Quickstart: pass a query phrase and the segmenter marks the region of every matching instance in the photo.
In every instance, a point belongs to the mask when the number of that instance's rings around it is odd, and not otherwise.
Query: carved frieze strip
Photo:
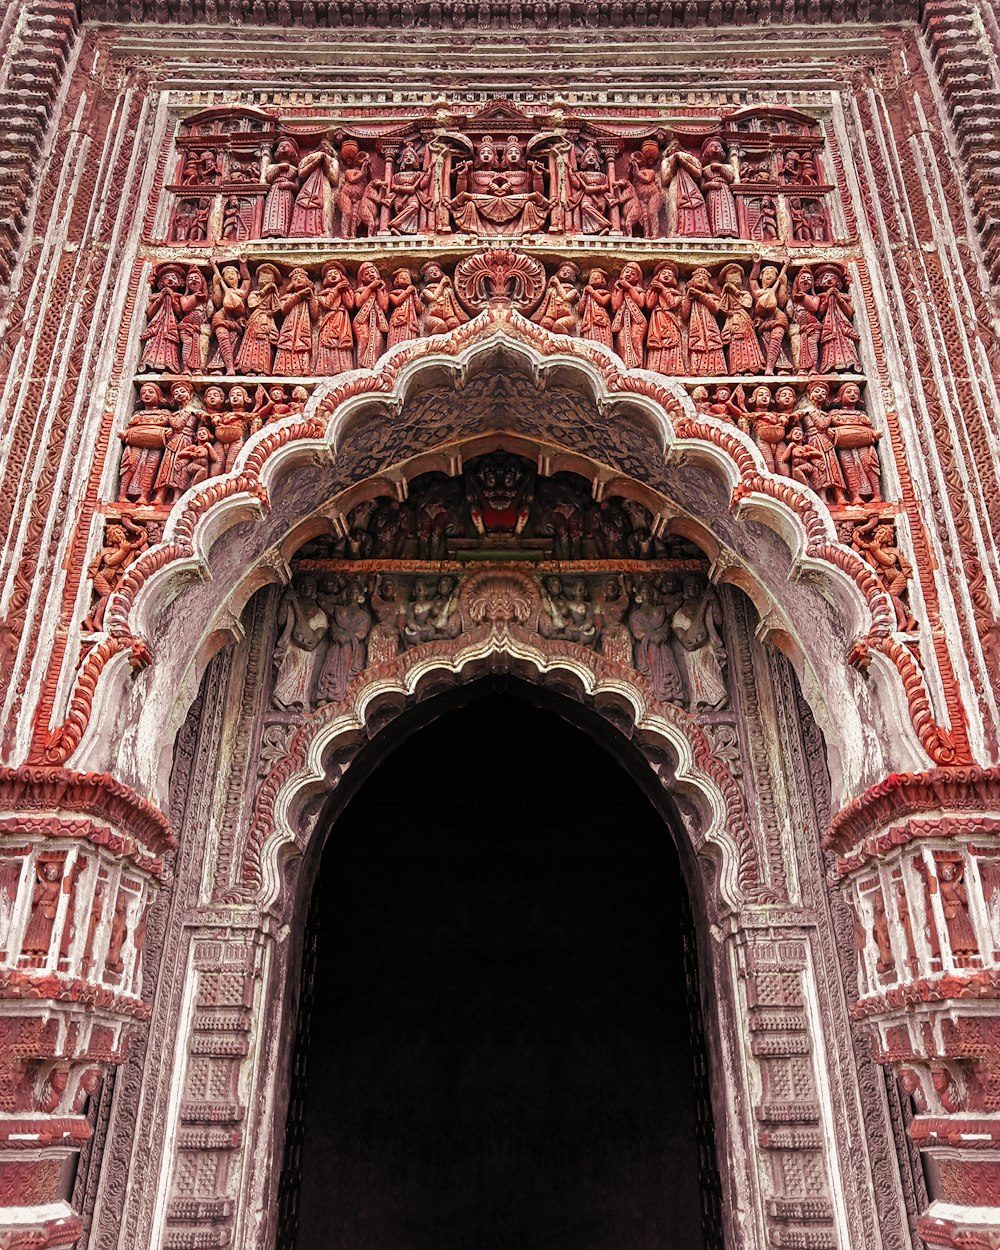
[[[855,847],[851,854],[837,857],[836,873],[839,878],[844,878],[864,869],[875,859],[884,860],[917,840],[938,841],[944,844],[958,840],[973,842],[988,841],[995,852],[1000,844],[1000,816],[979,816],[950,815],[934,818],[905,819],[881,833],[870,835],[862,845]]]
[[[852,1019],[860,1020],[897,1015],[923,1005],[941,1003],[952,1000],[990,1002],[1000,999],[1000,971],[996,968],[983,968],[976,970],[960,969],[894,987],[882,993],[870,995],[861,999],[850,1008]]]
[[[141,999],[77,978],[63,976],[56,972],[37,973],[30,970],[0,968],[0,999],[13,1000],[44,1000],[51,1003],[68,1004],[85,1009],[99,1009],[110,1016],[134,1020],[149,1019],[150,1009]]]
[[[121,835],[105,825],[86,820],[61,819],[49,817],[0,814],[0,837],[3,841],[3,853],[13,854],[13,844],[24,839],[23,854],[27,855],[32,844],[58,843],[66,839],[85,841],[107,852],[110,856],[130,862],[139,870],[158,880],[163,878],[164,866],[162,857],[153,857],[145,853],[132,837]]]
[[[910,1136],[921,1147],[929,1146],[954,1147],[977,1152],[994,1152],[1000,1145],[1000,1116],[969,1114],[960,1118],[944,1116],[920,1115],[915,1118],[910,1128]]]
[[[965,818],[980,813],[991,818],[1000,811],[1000,768],[965,766],[947,770],[935,769],[920,773],[893,774],[851,802],[834,817],[824,839],[824,846],[843,855],[849,854],[873,836],[877,838],[887,829],[911,817],[918,817],[954,814]]]

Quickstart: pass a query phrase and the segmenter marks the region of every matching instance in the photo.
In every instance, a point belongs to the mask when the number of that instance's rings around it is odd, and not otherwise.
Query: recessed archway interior
[[[300,1034],[304,1076],[293,1091],[291,1133],[302,1166],[296,1230],[285,1228],[287,1250],[625,1250],[716,1250],[718,1190],[690,908],[676,850],[662,816],[612,755],[553,711],[526,701],[519,684],[471,686],[472,698],[415,731],[371,772],[331,828],[316,881],[305,1009]]]

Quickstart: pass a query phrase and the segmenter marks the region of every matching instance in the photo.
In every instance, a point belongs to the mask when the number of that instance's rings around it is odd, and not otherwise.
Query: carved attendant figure
[[[361,580],[350,579],[339,594],[335,592],[319,596],[319,603],[327,611],[329,646],[317,683],[317,700],[337,702],[342,699],[352,678],[362,671],[365,665],[365,642],[372,624],[372,617],[367,605],[367,594]]]
[[[429,261],[422,266],[421,275],[424,281],[421,299],[426,307],[425,332],[429,335],[443,334],[452,331],[469,319],[458,303],[451,281],[436,261]]]
[[[274,654],[275,679],[271,697],[276,706],[288,711],[308,711],[311,707],[312,692],[322,644],[329,625],[329,618],[317,600],[317,584],[314,576],[302,577],[300,588],[290,584],[283,598],[278,619],[280,632]]]
[[[716,238],[739,238],[739,230],[735,200],[731,188],[735,180],[735,173],[728,159],[724,145],[718,138],[709,138],[703,144],[701,154],[702,175],[700,184],[706,203],[711,235]]]
[[[184,268],[177,264],[161,265],[156,274],[155,288],[147,304],[147,326],[139,338],[145,345],[139,368],[174,373],[178,372],[180,365],[179,348],[180,334],[178,316],[181,310],[181,294],[187,277]]]
[[[724,708],[729,700],[724,676],[725,650],[719,630],[720,614],[718,599],[713,589],[698,578],[688,577],[683,582],[684,601],[671,617],[671,628],[682,649],[682,656],[687,672],[687,683],[690,694],[689,707],[691,711]]]
[[[171,413],[165,406],[161,388],[156,383],[146,382],[141,386],[139,396],[141,407],[131,418],[127,427],[119,436],[124,445],[121,469],[121,483],[118,496],[119,502],[130,501],[140,507],[149,505],[157,473],[170,430]]]
[[[674,262],[666,260],[657,265],[647,293],[646,302],[650,311],[647,338],[648,351],[647,368],[667,375],[685,375],[688,371],[683,346],[679,313],[685,302],[677,285],[678,267]]]
[[[711,231],[706,203],[698,184],[703,172],[701,162],[692,154],[683,149],[679,140],[675,138],[670,142],[662,164],[661,175],[664,185],[672,188],[674,193],[675,233],[683,237],[710,237]]]
[[[641,146],[639,154],[630,157],[629,170],[639,207],[643,235],[648,239],[663,238],[666,232],[665,213],[666,204],[660,170],[660,156],[659,145],[653,140],[645,140]]]
[[[186,373],[203,373],[207,367],[209,343],[211,334],[210,316],[212,311],[208,296],[208,287],[203,273],[198,267],[188,268],[185,290],[177,299],[181,318],[179,324],[180,358],[181,369]]]
[[[282,326],[277,338],[277,348],[273,369],[274,373],[283,376],[306,375],[309,371],[312,357],[313,337],[313,320],[319,316],[319,306],[310,276],[305,269],[298,267],[291,271],[285,293],[280,296],[280,308],[283,315]]]
[[[410,269],[400,268],[392,276],[392,287],[388,292],[388,303],[392,310],[389,318],[387,347],[391,348],[398,343],[418,338],[420,333],[419,320],[422,307],[419,294],[412,281]]]
[[[326,232],[326,205],[327,187],[334,188],[339,180],[339,167],[336,156],[328,140],[323,139],[315,150],[306,154],[299,162],[298,175],[302,181],[300,189],[295,199],[290,228],[291,237],[322,237]]]
[[[341,146],[342,174],[336,198],[336,232],[338,237],[349,239],[359,234],[362,223],[360,208],[370,176],[370,156],[361,153],[358,144],[353,140],[347,139]],[[368,233],[376,233],[373,228]]]
[[[353,326],[357,347],[357,363],[359,368],[372,368],[384,350],[388,325],[386,314],[389,303],[387,287],[373,262],[363,262],[358,271],[358,283],[354,298],[356,310],[353,320]]]
[[[572,334],[576,332],[577,318],[575,306],[579,299],[579,293],[576,285],[579,274],[577,266],[571,262],[564,262],[549,279],[541,305],[533,315],[532,320],[550,332],[557,334]]]
[[[213,295],[215,310],[212,319],[212,327],[226,374],[231,375],[236,372],[235,358],[237,342],[245,324],[247,315],[247,301],[251,287],[249,271],[245,262],[241,260],[238,270],[234,265],[225,265],[220,274],[218,266],[214,266]]]
[[[612,306],[614,313],[612,328],[615,338],[616,350],[627,368],[642,368],[644,363],[644,349],[647,327],[644,311],[646,292],[642,285],[642,270],[636,262],[629,262],[624,266],[612,292]]]
[[[354,368],[354,338],[350,315],[354,305],[354,296],[341,261],[329,261],[322,268],[322,285],[317,297],[318,306],[322,310],[317,339],[316,373],[322,375],[334,375]]]
[[[836,407],[830,410],[830,436],[835,446],[847,487],[849,504],[856,505],[868,501],[875,503],[882,502],[879,477],[880,469],[876,445],[882,435],[874,429],[866,414],[859,409],[860,389],[856,383],[846,382],[839,388]]]
[[[782,372],[792,372],[793,364],[785,349],[790,324],[786,308],[788,300],[787,264],[779,271],[776,266],[768,265],[762,269],[759,257],[754,263],[749,277],[749,288],[753,300],[752,319],[765,349],[765,375],[773,375],[776,367]]]
[[[742,266],[735,262],[725,266],[721,274],[722,290],[719,302],[719,308],[724,318],[721,337],[728,350],[729,371],[735,374],[759,374],[765,365],[749,310],[753,304],[753,296],[744,288],[744,274]]]
[[[818,379],[810,382],[807,394],[808,402],[802,413],[803,426],[809,445],[819,450],[823,458],[814,464],[811,486],[831,504],[840,504],[844,502],[846,485],[830,432],[831,414],[825,409],[829,398],[829,386],[825,381]]]
[[[156,504],[163,505],[171,503],[184,488],[184,479],[177,462],[179,452],[193,443],[200,413],[193,405],[194,394],[192,386],[187,381],[178,381],[171,386],[170,397],[175,409],[169,416],[170,430],[154,486]]]
[[[682,600],[670,585],[664,597],[657,593],[650,579],[644,577],[636,584],[633,594],[634,605],[628,617],[628,626],[634,640],[634,659],[636,670],[649,681],[656,698],[662,702],[677,702],[683,698],[683,687],[675,660],[670,647],[671,629],[670,624],[673,614],[681,605]]]
[[[608,285],[606,272],[598,267],[590,270],[579,304],[580,318],[580,333],[583,339],[601,343],[609,348],[613,348],[613,340],[611,316],[609,312],[612,302],[612,292]]]
[[[897,620],[897,628],[906,633],[917,630],[917,623],[904,598],[912,573],[912,566],[902,550],[894,544],[892,526],[879,523],[878,517],[874,516],[855,528],[851,544],[860,551],[876,571],[883,588],[892,601]]]
[[[681,309],[681,315],[688,325],[688,348],[692,374],[696,376],[709,376],[725,374],[727,370],[723,349],[723,341],[717,318],[720,307],[720,300],[714,289],[710,273],[706,268],[698,268],[692,274],[687,283]]]
[[[279,291],[280,274],[276,267],[268,262],[258,264],[256,276],[257,289],[251,292],[247,300],[250,313],[236,361],[238,371],[245,374],[269,374],[273,372],[273,350],[279,336],[276,318],[282,307]]]
[[[83,630],[97,632],[102,628],[105,612],[110,598],[117,588],[123,573],[147,544],[147,533],[144,527],[133,522],[129,517],[125,516],[120,523],[107,526],[105,546],[95,555],[87,570],[96,599],[83,624]]]
[[[810,268],[804,267],[797,272],[792,286],[790,305],[791,316],[789,329],[795,366],[800,373],[810,373],[818,368],[818,353],[821,328],[818,316],[822,301],[820,296],[815,292],[813,274]]]
[[[979,943],[969,915],[967,891],[963,881],[964,872],[962,864],[954,860],[944,860],[938,862],[938,880],[943,911],[951,947],[957,963],[961,966],[968,966],[979,953]]]
[[[33,962],[42,962],[49,951],[58,905],[63,869],[62,862],[47,860],[36,865],[36,882],[32,894],[31,911],[22,946],[22,954]]]
[[[853,326],[854,307],[845,290],[845,276],[840,267],[835,265],[821,265],[816,272],[820,303],[821,329],[819,355],[819,368],[822,373],[861,370],[856,345],[860,336]]]
[[[263,238],[280,238],[290,235],[296,195],[300,188],[299,171],[299,150],[297,142],[289,136],[284,136],[277,141],[274,157],[267,170],[265,179],[270,188],[265,201],[262,231]]]

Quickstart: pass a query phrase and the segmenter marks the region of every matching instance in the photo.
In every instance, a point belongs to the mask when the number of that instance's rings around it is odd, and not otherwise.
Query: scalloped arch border
[[[660,433],[665,457],[681,453],[729,486],[731,511],[748,513],[771,529],[788,547],[797,574],[812,573],[849,589],[863,621],[846,662],[865,672],[876,656],[899,676],[914,732],[932,763],[949,768],[973,762],[963,725],[948,728],[936,722],[923,674],[914,654],[895,633],[895,613],[873,570],[854,552],[838,542],[830,511],[812,491],[789,479],[772,476],[751,439],[720,421],[699,414],[679,385],[646,370],[628,370],[613,352],[599,344],[549,333],[504,304],[496,304],[452,333],[401,344],[384,355],[373,370],[356,370],[316,389],[302,417],[287,417],[250,438],[232,473],[194,487],[179,501],[167,521],[162,542],[142,555],[125,575],[107,610],[105,636],[86,654],[74,684],[65,720],[56,726],[37,723],[28,763],[61,766],[71,759],[89,725],[99,681],[118,661],[143,669],[156,661],[142,628],[161,599],[183,597],[183,580],[210,577],[210,551],[214,541],[234,523],[260,517],[271,508],[271,490],[286,472],[315,452],[335,458],[338,433],[371,406],[398,415],[417,378],[438,370],[461,381],[480,358],[505,347],[527,359],[537,380],[565,369],[585,378],[599,411],[606,417],[621,404],[640,409]]]

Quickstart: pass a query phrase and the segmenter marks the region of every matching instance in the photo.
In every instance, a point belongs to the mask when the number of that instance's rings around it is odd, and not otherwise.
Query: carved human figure
[[[124,445],[121,467],[121,479],[118,498],[119,502],[129,501],[140,507],[149,505],[157,473],[171,428],[171,412],[166,408],[160,385],[146,381],[140,388],[139,397],[140,407],[132,416],[126,428],[118,435]]]
[[[756,386],[751,393],[748,410],[751,433],[763,456],[766,466],[771,473],[779,472],[778,461],[784,450],[787,418],[783,412],[774,410],[770,389],[765,386]]]
[[[631,665],[633,657],[631,634],[625,620],[630,608],[630,598],[622,583],[621,577],[616,575],[608,578],[601,590],[600,595],[595,606],[595,623],[599,631],[601,651],[605,658],[615,663]]]
[[[814,463],[811,484],[812,488],[830,503],[837,505],[844,502],[846,485],[830,432],[831,416],[826,407],[830,392],[829,385],[821,379],[814,379],[809,383],[806,404],[802,411],[802,421],[808,444],[821,452],[822,459]]]
[[[221,239],[226,242],[239,242],[250,236],[244,217],[242,201],[239,196],[226,196],[223,205],[221,232]]]
[[[367,605],[367,591],[361,579],[351,578],[341,585],[320,593],[318,601],[328,616],[328,648],[316,683],[316,697],[319,702],[338,702],[343,698],[351,680],[364,669],[366,660],[365,640],[372,626],[372,615]]]
[[[960,1089],[952,1073],[947,1066],[942,1064],[931,1067],[931,1079],[933,1088],[942,1111],[951,1114],[961,1112],[964,1106]]]
[[[322,284],[317,296],[319,315],[315,372],[320,375],[334,375],[354,368],[354,335],[350,315],[354,307],[354,294],[341,262],[333,260],[326,263],[322,270]]]
[[[779,149],[777,173],[782,182],[788,185],[814,186],[818,184],[818,177],[815,161],[811,151],[807,149],[802,150],[790,149],[782,153]]]
[[[721,610],[716,592],[698,577],[684,577],[682,589],[684,599],[671,618],[672,631],[681,648],[681,657],[685,667],[689,694],[689,709],[694,712],[704,709],[715,710],[725,707],[728,702],[728,692],[724,675],[725,649],[720,632]]]
[[[289,233],[293,237],[321,237],[326,233],[327,197],[339,183],[340,170],[335,152],[327,139],[322,139],[315,150],[301,157],[298,167],[298,176],[302,184],[295,197]]]
[[[902,881],[895,881],[893,888],[893,895],[895,900],[897,916],[903,931],[907,951],[906,966],[911,976],[917,976],[918,962],[914,938],[909,902],[905,885]]]
[[[388,332],[387,347],[391,348],[398,343],[418,338],[420,333],[420,317],[422,305],[418,291],[412,280],[411,271],[405,267],[396,270],[392,276],[392,285],[388,291],[388,303],[391,310],[388,322]]]
[[[557,637],[586,646],[591,646],[596,642],[597,634],[593,606],[590,602],[586,583],[583,578],[572,578],[565,580],[557,576],[546,576],[541,581],[541,601],[542,611],[539,617],[539,631],[546,637]]]
[[[178,296],[178,305],[181,316],[179,321],[180,365],[184,373],[203,373],[207,367],[211,328],[211,308],[207,283],[204,274],[197,266],[188,268],[184,292]]]
[[[761,196],[758,202],[756,222],[753,229],[752,235],[755,239],[766,242],[777,241],[780,233],[777,206],[773,196]]]
[[[178,373],[180,365],[179,345],[180,341],[179,315],[181,311],[181,295],[186,283],[186,270],[179,264],[160,265],[155,276],[155,286],[146,307],[147,324],[140,336],[140,341],[145,344],[139,368],[163,372]]]
[[[124,970],[123,950],[128,934],[128,903],[127,894],[122,890],[118,890],[111,922],[109,942],[105,965],[107,971],[120,975]]]
[[[681,309],[681,317],[688,325],[688,350],[691,372],[695,376],[716,376],[728,372],[723,349],[723,340],[717,318],[720,308],[720,299],[714,287],[711,276],[707,268],[700,267],[694,270],[687,282]]]
[[[612,292],[608,284],[607,273],[603,269],[594,268],[589,271],[586,284],[582,293],[579,304],[580,321],[579,326],[582,339],[601,343],[609,348],[613,348],[612,320],[609,310],[613,299]]]
[[[542,302],[531,319],[545,329],[556,334],[575,334],[577,327],[577,306],[580,296],[577,284],[579,273],[578,267],[572,262],[563,262],[548,280]]]
[[[678,287],[678,267],[673,261],[665,260],[657,264],[646,295],[646,304],[649,311],[647,342],[647,368],[667,375],[682,376],[688,373],[682,337],[680,313],[685,301]]]
[[[213,262],[213,301],[215,310],[211,322],[224,372],[230,376],[236,373],[236,348],[247,320],[248,307],[247,302],[251,288],[250,274],[245,261],[241,260],[238,267],[228,264],[221,271]]]
[[[53,1114],[59,1109],[67,1089],[69,1080],[70,1069],[63,1065],[56,1065],[50,1071],[42,1086],[37,1103],[37,1110],[45,1114]]]
[[[544,228],[550,203],[542,193],[540,167],[534,162],[526,162],[519,139],[510,135],[501,149],[491,135],[484,135],[476,149],[474,161],[462,161],[456,166],[458,194],[450,201],[456,227],[461,231],[476,235],[486,234],[501,235],[538,233]]]
[[[392,234],[412,235],[424,231],[427,227],[429,215],[429,193],[432,174],[430,169],[424,167],[424,162],[412,144],[406,143],[401,151],[397,167],[389,180],[390,204],[391,211],[390,230]]]
[[[434,335],[447,333],[470,320],[459,304],[450,279],[436,261],[428,261],[421,268],[421,274],[424,284],[421,294],[421,299],[426,308],[424,328],[427,335]]]
[[[860,371],[860,363],[856,345],[860,337],[853,325],[854,310],[853,303],[845,289],[846,277],[839,265],[819,265],[816,270],[816,283],[819,296],[819,312],[821,327],[819,347],[819,370],[824,373],[850,371]]]
[[[269,262],[263,262],[257,266],[256,279],[256,289],[251,291],[247,299],[249,312],[243,337],[236,359],[237,370],[244,374],[269,374],[273,372],[273,353],[279,337],[279,332],[276,317],[281,313],[282,303],[279,288],[281,278],[278,269]]]
[[[784,445],[776,450],[775,458],[778,472],[806,486],[812,487],[814,475],[818,472],[822,472],[824,457],[820,449],[805,442],[803,429],[796,424],[787,432]]]
[[[636,262],[627,262],[612,289],[613,330],[615,347],[627,368],[642,368],[645,362],[645,347],[647,324],[645,313],[646,291],[642,284],[642,269]]]
[[[786,348],[789,332],[790,322],[786,307],[788,300],[787,264],[780,269],[773,265],[762,266],[758,257],[752,267],[749,279],[749,289],[753,300],[752,319],[765,352],[764,371],[765,375],[774,375],[776,368],[781,372],[793,372],[793,364]]]
[[[154,485],[154,502],[161,506],[172,503],[184,488],[183,476],[178,465],[177,457],[181,450],[193,444],[199,419],[199,411],[194,405],[194,391],[190,383],[180,379],[171,386],[170,397],[173,409],[169,416],[169,431],[166,437],[166,445],[157,473]]]
[[[705,238],[711,235],[708,211],[703,193],[699,185],[703,171],[701,162],[694,155],[683,148],[679,139],[673,138],[668,145],[661,167],[661,178],[665,186],[672,189],[674,200],[675,233],[680,236]]]
[[[262,233],[263,238],[282,238],[290,235],[296,196],[301,186],[299,175],[299,148],[295,139],[289,136],[282,136],[277,142],[273,156],[264,178],[269,187],[264,206]]]
[[[398,654],[400,633],[403,627],[405,616],[401,598],[402,592],[396,579],[385,573],[377,577],[371,596],[371,608],[376,620],[368,636],[367,656],[369,666],[391,661]]]
[[[371,262],[363,262],[359,268],[357,285],[354,296],[356,310],[353,320],[353,329],[357,347],[357,364],[359,368],[371,369],[385,350],[388,322],[386,314],[389,304],[388,289],[375,264]]]
[[[815,291],[813,271],[807,266],[798,270],[791,287],[789,332],[791,341],[793,361],[798,372],[809,373],[818,369],[818,356],[821,327],[818,315],[822,303],[820,295]]]
[[[609,233],[612,224],[608,214],[611,184],[600,152],[594,143],[588,143],[579,157],[576,168],[571,167],[569,175],[573,229],[578,233],[586,235],[603,235]]]
[[[895,960],[889,935],[887,914],[881,888],[877,887],[871,894],[872,912],[872,935],[877,949],[876,970],[882,976],[895,970]]]
[[[640,578],[633,589],[633,606],[628,616],[628,626],[634,642],[634,662],[637,671],[648,680],[657,699],[662,702],[678,702],[684,699],[684,688],[671,647],[671,618],[683,601],[671,579],[660,591],[649,578]]]
[[[937,862],[938,885],[951,948],[956,963],[960,966],[968,966],[979,954],[979,944],[969,913],[968,896],[964,881],[964,867],[958,860],[944,859]]]
[[[880,469],[877,446],[882,434],[875,430],[866,414],[859,407],[861,395],[859,386],[852,381],[840,385],[835,406],[830,409],[830,436],[835,446],[847,488],[849,505],[857,505],[867,502],[882,503],[880,487]]]
[[[72,1108],[73,1114],[82,1114],[86,1112],[88,1101],[95,1093],[100,1085],[102,1071],[98,1068],[89,1068],[84,1071],[79,1081],[74,1097]]]
[[[660,149],[656,141],[651,139],[643,142],[638,153],[631,156],[629,162],[629,172],[639,206],[643,237],[649,239],[658,239],[666,236],[666,202],[660,168]]]
[[[177,460],[182,492],[224,471],[224,451],[216,445],[210,428],[203,425],[196,432],[195,441],[180,451]]]
[[[301,376],[309,373],[313,351],[313,322],[319,318],[319,302],[309,274],[304,268],[296,267],[290,273],[287,286],[278,301],[284,318],[277,338],[273,372],[281,376]]]
[[[701,155],[702,172],[700,186],[705,199],[711,236],[715,238],[739,238],[739,229],[735,199],[731,188],[735,180],[735,173],[723,143],[717,138],[709,138],[702,144]]]
[[[894,544],[893,526],[880,522],[877,514],[855,528],[852,539],[852,546],[863,555],[876,571],[883,588],[889,596],[895,611],[898,630],[910,632],[917,630],[917,623],[909,607],[906,595],[913,569],[904,552]]]
[[[95,962],[94,953],[97,935],[103,913],[105,889],[105,883],[99,879],[95,885],[84,946],[81,966],[84,977],[89,977]]]
[[[205,418],[211,425],[222,454],[221,472],[230,472],[249,434],[259,427],[259,422],[251,415],[249,394],[243,386],[235,385],[230,389],[227,406],[220,387],[207,387],[204,396],[206,411]]]
[[[629,179],[612,179],[608,201],[610,218],[612,223],[612,233],[620,233],[628,238],[634,237],[637,229],[641,232],[643,221],[643,211],[634,186]]]
[[[416,515],[416,527],[418,543],[418,552],[421,559],[439,559],[445,557],[448,535],[461,532],[460,510],[463,502],[463,486],[461,480],[456,478],[442,483],[428,478],[425,486],[416,485],[411,496]]]
[[[361,152],[358,143],[348,138],[340,146],[341,175],[335,202],[335,236],[346,239],[355,238],[368,223],[362,220],[360,209],[370,177],[371,161],[369,156]],[[370,229],[369,233],[374,234],[376,229]],[[377,227],[377,218],[373,224]]]
[[[62,884],[63,861],[45,860],[35,864],[35,883],[32,894],[30,915],[22,944],[22,955],[32,962],[41,962],[49,952]]]
[[[722,290],[719,299],[719,309],[724,319],[721,334],[722,341],[727,350],[729,372],[736,374],[760,374],[765,364],[750,311],[753,305],[753,297],[744,285],[745,276],[742,266],[736,262],[725,266],[721,273]]]
[[[272,690],[272,700],[275,706],[287,711],[311,711],[313,690],[322,653],[321,647],[329,627],[329,617],[319,603],[316,577],[306,575],[297,586],[294,582],[287,587],[277,614],[279,634],[275,646],[273,663],[275,675]]]
[[[450,575],[444,575],[435,582],[433,578],[417,578],[414,583],[412,599],[406,606],[402,633],[404,642],[409,647],[440,639],[450,639],[458,636],[461,628],[461,619],[458,602],[458,580]]]

